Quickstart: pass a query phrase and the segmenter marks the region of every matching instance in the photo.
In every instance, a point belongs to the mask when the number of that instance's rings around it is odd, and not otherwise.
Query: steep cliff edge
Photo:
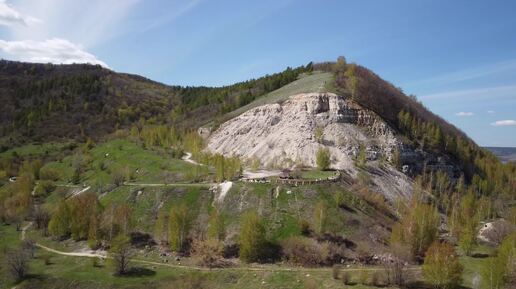
[[[282,103],[266,104],[252,109],[222,124],[208,139],[207,150],[227,156],[236,156],[246,160],[258,160],[262,167],[275,168],[316,167],[316,153],[320,148],[328,149],[331,155],[331,168],[345,171],[356,178],[358,170],[355,163],[360,150],[365,150],[367,158],[375,172],[371,174],[371,186],[376,188],[389,198],[393,198],[398,195],[407,195],[411,188],[409,178],[394,169],[389,163],[401,143],[397,138],[394,130],[372,111],[363,108],[347,98],[331,93],[307,93],[292,96]]]

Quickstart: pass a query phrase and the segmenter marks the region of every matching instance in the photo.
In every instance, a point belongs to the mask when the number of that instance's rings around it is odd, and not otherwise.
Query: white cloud
[[[118,36],[130,33],[134,33],[134,25],[130,25],[132,20],[128,21],[130,14],[141,0],[44,0],[17,0],[16,5],[20,11],[26,11],[35,17],[43,20],[44,24],[31,27],[31,29],[20,29],[23,27],[13,27],[10,30],[10,37],[14,40],[23,40],[27,39],[41,41],[57,37],[68,40],[74,43],[80,43],[86,47],[90,48],[99,46],[107,43]]]
[[[12,58],[21,61],[43,63],[67,64],[78,63],[83,63],[98,64],[108,68],[107,64],[99,60],[92,54],[85,51],[82,47],[64,39],[54,38],[43,41],[23,40],[25,41],[8,41],[0,40],[0,50],[12,56]]]
[[[495,112],[494,110],[488,110],[487,113],[492,114],[496,113]]]
[[[472,112],[459,112],[454,115],[461,117],[467,117],[472,116],[475,114]]]
[[[501,120],[491,123],[492,126],[516,126],[516,120]]]
[[[19,25],[24,26],[28,26],[42,21],[38,19],[27,15],[22,14],[6,3],[6,0],[0,0],[0,25],[11,26]]]

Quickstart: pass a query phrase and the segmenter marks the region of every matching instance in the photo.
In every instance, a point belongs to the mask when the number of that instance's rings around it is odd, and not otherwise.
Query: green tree
[[[482,280],[486,289],[502,289],[510,279],[516,277],[516,270],[513,265],[516,260],[516,233],[514,233],[505,238],[498,248],[495,256],[488,259],[482,269]]]
[[[321,234],[325,232],[327,220],[327,206],[325,201],[321,200],[315,205],[313,213],[314,227],[314,229],[316,233]]]
[[[461,249],[466,255],[470,256],[471,253],[476,242],[474,241],[476,240],[475,227],[476,222],[474,220],[470,220],[465,224],[464,224],[461,232],[459,237],[459,241],[458,244]]]
[[[425,280],[436,288],[449,289],[457,288],[460,284],[462,280],[462,274],[463,268],[459,261],[459,258],[454,249],[450,244],[436,241],[428,248],[422,269]]]
[[[359,149],[359,151],[358,155],[356,159],[356,165],[361,168],[363,168],[366,164],[367,159],[367,155],[365,147],[362,144]]]
[[[215,208],[211,211],[208,226],[208,237],[211,239],[215,239],[221,241],[223,241],[225,237],[225,222],[224,217],[220,215],[219,210]]]
[[[317,167],[321,170],[327,170],[329,167],[331,163],[331,156],[329,150],[324,148],[319,148],[319,149],[316,154],[316,161]]]
[[[169,217],[164,207],[158,212],[158,216],[155,223],[154,234],[154,239],[159,243],[157,244],[162,244],[169,240],[168,231],[167,227],[169,223]]]
[[[351,94],[352,99],[356,101],[358,100],[358,79],[356,75],[356,64],[349,64],[351,65],[347,65],[347,69],[345,73],[346,79],[346,85],[348,89]]]
[[[109,257],[111,257],[113,268],[116,275],[122,275],[127,273],[129,269],[129,265],[132,257],[134,254],[131,246],[129,237],[125,235],[119,235],[113,239],[111,244],[111,248],[109,251]]]
[[[185,204],[180,204],[182,205],[172,207],[169,217],[169,239],[170,245],[172,250],[178,251],[182,251],[184,248],[185,242],[189,232],[191,224],[191,220],[188,208]]]
[[[248,263],[253,262],[260,261],[264,255],[266,246],[265,228],[260,217],[256,211],[246,212],[242,217],[240,233],[240,238],[239,243],[240,247],[239,256],[241,260]]]
[[[391,238],[391,243],[397,243],[410,249],[412,257],[419,256],[423,256],[430,245],[437,239],[438,229],[440,222],[439,214],[434,206],[421,202],[418,198],[418,196],[414,196],[408,207],[402,212],[402,216],[400,222],[393,227]]]
[[[324,129],[323,127],[317,126],[315,129],[314,134],[315,140],[319,143],[321,143],[323,141]]]
[[[51,235],[58,238],[64,237],[70,233],[71,216],[70,209],[68,205],[65,200],[61,200],[58,205],[57,210],[53,213],[48,225],[48,230]]]

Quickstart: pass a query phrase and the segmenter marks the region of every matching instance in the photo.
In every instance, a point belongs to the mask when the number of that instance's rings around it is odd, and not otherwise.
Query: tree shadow
[[[129,271],[124,274],[123,276],[128,277],[137,277],[152,276],[156,275],[156,271],[147,268],[139,267],[132,267]]]
[[[484,253],[475,253],[470,256],[474,258],[479,258],[481,259],[489,257],[491,255]]]
[[[433,289],[436,288],[429,284],[422,281],[413,281],[408,283],[403,287],[401,288],[412,289]],[[460,286],[454,288],[458,289],[472,289],[470,288],[459,285]]]

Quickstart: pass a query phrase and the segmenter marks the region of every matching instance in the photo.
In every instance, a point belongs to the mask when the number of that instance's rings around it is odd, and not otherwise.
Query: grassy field
[[[90,185],[97,185],[101,184],[105,185],[111,183],[111,176],[113,172],[122,171],[132,177],[132,182],[141,182],[149,183],[158,182],[162,183],[167,182],[188,182],[198,171],[197,166],[191,164],[182,160],[173,158],[165,151],[159,152],[142,148],[129,140],[123,139],[116,139],[101,144],[93,148],[86,154],[78,154],[67,156],[62,160],[46,164],[45,167],[49,167],[55,169],[61,173],[61,183],[69,183],[73,175],[74,167],[79,163],[84,167],[84,171],[81,175],[81,182]]]
[[[18,156],[25,159],[36,158],[43,158],[52,156],[57,154],[61,151],[69,147],[71,145],[68,143],[45,143],[41,144],[29,144],[25,145],[0,153],[0,159],[5,158],[11,158],[15,156]]]
[[[265,95],[248,104],[223,116],[222,122],[235,117],[250,109],[266,104],[281,102],[286,100],[290,96],[301,93],[322,92],[334,92],[333,83],[333,73],[316,71],[309,75],[307,74],[301,75],[299,79]]]
[[[191,218],[197,219],[201,211],[206,212],[211,204],[212,196],[211,192],[207,188],[197,187],[132,187],[124,186],[116,189],[100,199],[101,204],[105,206],[111,203],[124,203],[129,204],[132,210],[132,220],[134,224],[134,229],[149,233],[153,233],[153,226],[159,210],[169,210],[175,204],[185,203],[190,209]]]

